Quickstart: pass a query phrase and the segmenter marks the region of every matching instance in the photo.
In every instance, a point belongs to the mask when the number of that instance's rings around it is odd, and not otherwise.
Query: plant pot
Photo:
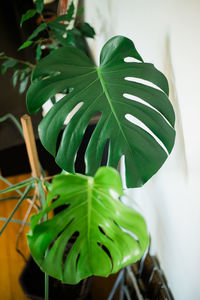
[[[74,300],[91,300],[91,288],[92,278],[89,278],[80,282],[79,284],[75,285],[62,284],[59,280],[49,277],[49,300],[67,299]],[[26,265],[21,274],[19,279],[21,287],[22,287],[23,291],[27,297],[33,300],[44,300],[44,273],[42,272],[34,261],[32,257],[29,257]]]
[[[129,294],[130,299],[147,299],[168,300],[175,300],[170,289],[163,271],[160,266],[157,256],[151,256],[148,252],[140,261],[126,268],[125,269],[125,285],[127,288],[126,292]]]

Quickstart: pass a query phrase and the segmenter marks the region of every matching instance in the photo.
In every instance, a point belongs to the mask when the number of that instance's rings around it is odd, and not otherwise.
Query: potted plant
[[[174,125],[174,112],[168,97],[168,84],[165,76],[151,64],[143,62],[132,41],[122,36],[116,36],[109,40],[104,46],[101,52],[100,63],[98,67],[79,49],[71,45],[67,45],[55,50],[40,61],[34,69],[32,76],[32,82],[27,94],[27,106],[30,113],[37,112],[47,100],[55,97],[56,93],[67,92],[60,101],[55,103],[39,125],[39,133],[40,139],[45,148],[54,156],[57,163],[64,171],[53,178],[52,183],[45,182],[38,178],[32,179],[31,183],[36,182],[41,195],[42,207],[38,214],[31,216],[31,228],[28,234],[28,242],[31,254],[41,269],[47,274],[69,284],[76,284],[83,279],[94,275],[107,276],[118,271],[125,266],[140,259],[144,253],[149,243],[148,233],[145,222],[140,213],[123,204],[122,200],[124,193],[120,176],[117,170],[120,159],[124,155],[125,163],[125,181],[128,188],[135,188],[140,187],[156,173],[164,162],[173,148],[175,136]],[[76,156],[86,129],[92,117],[97,114],[101,115],[92,134],[85,153],[85,175],[75,173],[75,165]],[[103,151],[108,143],[107,167],[100,167]],[[55,208],[63,208],[59,213],[49,218],[49,215]],[[48,188],[48,194],[45,198],[43,184]],[[135,59],[134,63],[126,61],[130,57]],[[65,122],[65,128],[60,139],[60,135]],[[29,186],[30,181],[21,184]],[[141,78],[143,82],[136,80]]]

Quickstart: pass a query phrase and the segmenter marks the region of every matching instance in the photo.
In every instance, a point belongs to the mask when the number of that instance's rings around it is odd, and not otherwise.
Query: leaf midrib
[[[132,153],[133,155],[132,151],[122,127],[116,113],[114,108],[112,104],[112,100],[110,96],[104,80],[101,72],[100,67],[95,68],[97,69],[97,74],[99,78],[101,84],[106,97],[110,106],[112,112],[117,123],[121,133],[123,137],[129,148],[131,154]]]
[[[87,226],[88,224],[87,228],[87,232],[88,248],[88,252],[91,252],[90,251],[90,234],[91,220],[92,204],[92,195],[94,180],[94,178],[90,177],[88,177],[88,192],[87,194],[88,198],[87,196],[88,202],[87,200],[88,206],[87,205],[88,211],[88,215],[87,222],[88,220]],[[90,253],[89,253],[89,257],[90,257]],[[91,266],[90,266],[91,268],[93,267]]]

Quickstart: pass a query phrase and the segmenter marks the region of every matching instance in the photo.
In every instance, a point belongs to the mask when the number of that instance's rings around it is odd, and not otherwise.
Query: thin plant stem
[[[40,200],[42,208],[44,208],[46,200],[45,194],[43,186],[43,184],[42,180],[39,180],[38,182],[37,189],[38,187],[38,191],[40,198]],[[45,300],[49,300],[49,277],[47,273],[45,272],[44,289]],[[48,219],[48,215],[47,213],[44,217],[44,221],[46,221]],[[47,251],[46,250],[45,256],[47,255]]]
[[[42,208],[44,208],[46,200],[45,194],[43,186],[42,180],[39,180],[38,183],[37,188],[38,186],[38,191],[40,196],[40,200]]]
[[[124,292],[125,278],[125,270],[124,273],[122,277],[122,279],[120,285],[120,291],[119,300],[124,300]]]
[[[18,196],[11,196],[13,197],[8,197],[0,198],[0,201],[15,200],[17,200],[21,198]]]
[[[16,197],[10,197],[0,198],[0,202],[2,201],[13,200],[17,200],[21,198],[18,196],[14,196]],[[31,196],[29,196],[24,200],[31,204],[32,202],[32,198],[34,197]],[[39,208],[36,203],[35,205],[34,203],[33,207],[37,210],[35,211],[39,211]]]
[[[0,198],[0,201],[13,200],[15,200],[20,199],[23,194],[20,190],[15,190],[20,196],[16,196],[10,197]],[[0,179],[6,183],[10,186],[14,185],[4,177],[1,175],[0,174]],[[32,200],[33,196],[27,196],[27,198],[25,200],[30,203],[32,203]],[[35,205],[34,203],[34,207],[38,212],[39,208],[36,204]]]
[[[19,245],[19,240],[23,231],[24,227],[24,225],[26,222],[29,216],[31,211],[34,206],[36,199],[36,194],[34,194],[34,196],[29,206],[28,210],[27,210],[21,226],[16,239],[16,249],[19,253],[20,250],[19,247],[18,243]]]
[[[45,271],[45,300],[49,300],[49,277],[47,273]]]
[[[10,119],[16,126],[20,133],[23,138],[24,138],[24,136],[22,128],[19,122],[12,114],[9,113],[0,118],[0,122],[3,122],[7,120],[8,119]]]
[[[8,193],[9,192],[16,191],[18,189],[28,186],[32,186],[33,189],[32,183],[33,184],[38,181],[38,179],[33,177],[32,177],[30,178],[29,178],[17,184],[11,184],[11,186],[0,191],[0,194]]]
[[[17,200],[21,198],[18,196],[13,196],[15,197],[10,197],[0,198],[0,202],[2,201],[13,200]],[[31,204],[32,202],[32,200],[33,196],[29,196],[24,200]],[[34,203],[33,207],[37,210],[35,211],[39,211],[39,208],[36,203],[35,205]]]
[[[10,219],[10,223],[11,222],[24,225],[26,226],[30,226],[30,223],[26,222],[16,219]],[[1,217],[0,216],[0,221],[5,221],[5,223],[8,219],[9,218]]]
[[[21,124],[20,123],[12,114],[9,113],[0,118],[0,123],[6,121],[8,119],[10,119],[15,125],[19,131],[23,139],[24,139],[24,135]],[[43,168],[40,162],[39,163],[41,171],[43,178],[45,175],[45,173]]]
[[[127,265],[126,270],[131,281],[134,287],[137,297],[138,300],[144,300],[144,299],[141,293],[138,285],[137,280],[134,273],[132,271],[130,266],[128,266]]]
[[[0,231],[0,235],[2,234],[5,229],[15,213],[20,206],[24,199],[25,199],[29,192],[32,188],[32,186],[27,186],[25,191],[19,200],[15,207],[10,215],[7,219],[7,220],[4,225]]]
[[[124,286],[123,289],[126,296],[126,298],[127,300],[131,300],[130,294],[128,289],[127,286]]]
[[[57,175],[53,175],[51,176],[50,176],[42,178],[43,181],[47,181],[52,179]]]
[[[4,177],[1,175],[0,174],[0,179],[10,186],[14,185]],[[23,193],[19,190],[17,188],[16,192],[17,192],[21,197]]]
[[[17,61],[18,63],[26,65],[32,69],[36,66],[35,65],[27,61],[22,60],[11,57],[5,55],[2,55],[1,57],[0,55],[0,59],[9,59]]]
[[[109,295],[108,300],[112,300],[122,280],[124,275],[124,269],[122,269],[119,274],[111,291]]]

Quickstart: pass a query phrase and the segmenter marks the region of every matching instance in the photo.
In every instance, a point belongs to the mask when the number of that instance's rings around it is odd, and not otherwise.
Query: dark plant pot
[[[62,284],[59,280],[49,277],[49,300],[67,299],[72,300],[91,300],[91,288],[92,278],[89,278],[80,282],[79,284],[75,285]],[[31,257],[27,260],[27,263],[20,276],[19,281],[25,295],[29,298],[35,300],[44,300],[44,274],[37,265]]]
[[[169,287],[165,276],[163,271],[160,266],[158,258],[147,253],[140,261],[136,263],[131,265],[130,267],[126,269],[125,276],[125,284],[128,288],[128,292],[130,299],[135,299],[135,300],[139,299],[166,300],[174,300],[173,295]]]

